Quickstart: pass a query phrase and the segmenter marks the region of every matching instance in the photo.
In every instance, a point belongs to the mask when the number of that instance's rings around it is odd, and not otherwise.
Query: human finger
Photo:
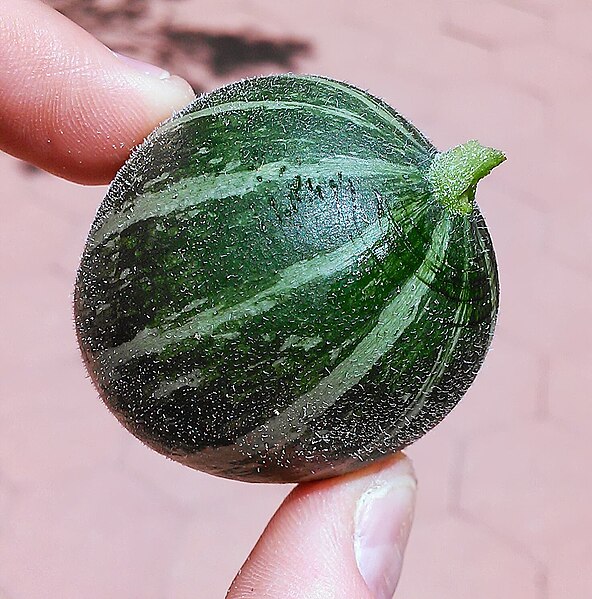
[[[0,149],[64,178],[87,184],[108,183],[134,147],[143,140],[153,128],[195,97],[188,83],[159,68],[117,55],[87,32],[56,11],[37,0],[0,0]]]
[[[231,586],[227,599],[307,599],[354,597],[358,599],[390,599],[394,593],[402,567],[404,552],[413,516],[416,484],[411,463],[405,456],[400,454],[343,477],[300,485],[288,497],[276,513]]]

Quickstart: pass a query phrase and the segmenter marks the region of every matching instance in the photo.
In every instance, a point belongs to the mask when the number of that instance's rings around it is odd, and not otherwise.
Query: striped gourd
[[[340,474],[410,444],[444,418],[472,383],[491,342],[498,306],[498,276],[490,237],[474,199],[476,182],[504,159],[500,152],[471,142],[440,154],[418,130],[383,102],[349,85],[318,77],[283,75],[241,81],[201,97],[154,131],[120,170],[100,208],[87,241],[76,284],[75,315],[80,345],[90,373],[107,406],[132,433],[156,450],[191,467],[222,476],[251,481],[300,481]]]

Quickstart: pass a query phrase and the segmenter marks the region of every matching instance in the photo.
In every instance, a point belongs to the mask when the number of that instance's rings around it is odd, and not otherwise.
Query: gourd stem
[[[478,182],[494,168],[503,162],[506,158],[502,152],[493,148],[482,146],[477,140],[472,140],[442,153],[438,153],[433,159],[428,176],[436,198],[439,202],[454,213],[459,214],[468,214],[473,210],[476,187]]]

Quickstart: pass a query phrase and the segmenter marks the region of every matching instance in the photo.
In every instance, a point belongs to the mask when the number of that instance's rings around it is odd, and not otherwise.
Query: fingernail
[[[180,77],[173,75],[168,71],[154,65],[140,61],[119,53],[111,51],[114,56],[123,64],[131,70],[146,76],[140,77],[132,76],[129,80],[130,85],[141,92],[146,102],[155,113],[159,115],[159,120],[164,120],[172,113],[191,102],[195,97],[194,92],[189,83]]]
[[[359,499],[356,512],[354,545],[356,558],[359,570],[368,588],[376,599],[392,599],[401,571],[404,551],[406,546],[413,517],[416,484],[414,479],[407,474],[369,489]]]
[[[129,67],[146,75],[162,80],[171,78],[171,74],[166,70],[152,64],[144,62],[117,52],[112,53],[121,61]]]

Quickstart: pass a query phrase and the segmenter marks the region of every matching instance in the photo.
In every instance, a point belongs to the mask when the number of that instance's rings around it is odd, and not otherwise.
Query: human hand
[[[0,0],[0,148],[41,168],[81,184],[108,183],[133,148],[161,121],[190,101],[194,95],[188,83],[154,67],[118,57],[89,34],[37,0]],[[228,599],[348,598],[364,599],[392,597],[398,579],[413,512],[415,481],[409,461],[399,454],[347,476],[297,486],[280,507],[232,585]]]
[[[134,146],[140,143],[152,129],[178,109],[190,102],[195,95],[188,83],[159,68],[117,55],[85,31],[38,0],[0,0],[0,149],[61,177],[83,184],[102,184],[109,183]]]

